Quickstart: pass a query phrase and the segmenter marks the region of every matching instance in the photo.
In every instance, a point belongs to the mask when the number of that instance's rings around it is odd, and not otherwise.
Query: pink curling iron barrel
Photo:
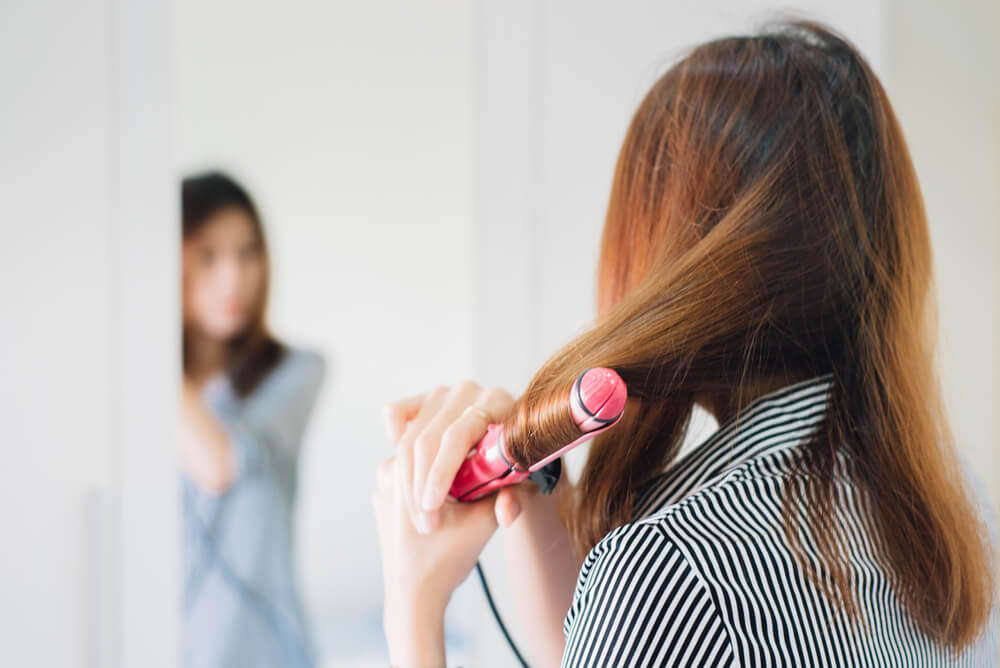
[[[561,456],[567,452],[617,423],[623,414],[627,396],[626,386],[618,374],[611,369],[596,367],[584,371],[575,381],[568,398],[572,414],[582,433],[580,437],[525,470],[517,469],[505,452],[502,425],[489,424],[487,433],[469,453],[457,473],[450,489],[450,495],[460,501],[472,501],[485,497],[501,488],[529,479],[539,484],[543,493],[551,493],[561,473]]]

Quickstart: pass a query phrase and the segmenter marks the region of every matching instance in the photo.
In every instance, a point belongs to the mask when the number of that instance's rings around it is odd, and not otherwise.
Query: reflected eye
[[[215,258],[215,251],[210,247],[206,247],[200,250],[199,257],[199,263],[204,267],[208,267],[214,262]]]
[[[259,257],[260,251],[260,246],[257,242],[252,244],[249,244],[242,247],[239,252],[239,258],[240,262],[245,263],[253,261]]]

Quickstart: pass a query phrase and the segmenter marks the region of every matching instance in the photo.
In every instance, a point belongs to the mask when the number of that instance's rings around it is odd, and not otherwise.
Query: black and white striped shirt
[[[950,655],[919,630],[902,607],[876,554],[873,539],[862,521],[864,505],[846,475],[836,476],[843,524],[849,528],[847,556],[855,578],[861,623],[853,625],[843,612],[834,609],[801,567],[786,539],[782,522],[782,490],[792,474],[792,453],[811,435],[825,414],[832,377],[831,373],[785,387],[757,399],[642,490],[635,521],[612,530],[587,554],[564,625],[567,640],[562,666],[910,666],[996,666],[998,658],[997,610],[981,639],[961,656]],[[805,548],[813,560],[817,558],[806,530]]]

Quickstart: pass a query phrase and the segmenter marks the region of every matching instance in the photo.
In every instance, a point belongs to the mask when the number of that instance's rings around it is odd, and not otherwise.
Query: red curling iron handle
[[[570,450],[616,424],[622,416],[627,396],[626,386],[618,374],[609,368],[595,367],[582,372],[571,389],[569,399],[571,412],[582,433],[580,437],[532,465],[526,470],[520,470],[512,462],[505,451],[502,424],[489,424],[486,435],[470,451],[457,472],[450,489],[450,495],[460,501],[472,501],[485,497],[503,487],[531,479],[541,486],[544,494],[552,491],[561,471],[561,456]]]

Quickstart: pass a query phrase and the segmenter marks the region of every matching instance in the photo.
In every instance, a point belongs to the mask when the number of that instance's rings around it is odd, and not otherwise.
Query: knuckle
[[[451,484],[446,484],[446,482],[439,473],[435,471],[431,471],[428,476],[427,482],[427,486],[433,489],[448,488]]]
[[[401,456],[408,456],[412,450],[415,440],[415,436],[408,428],[401,437],[396,445],[396,452]]]
[[[413,446],[414,452],[422,456],[429,454],[432,448],[431,439],[429,435],[425,433],[421,433],[415,440]]]
[[[376,468],[376,484],[381,487],[386,484],[387,480],[391,477],[393,468],[393,458],[391,457],[381,461]]]
[[[467,379],[460,382],[456,388],[458,393],[463,393],[478,392],[480,389],[479,385],[475,382]]]
[[[460,430],[456,422],[446,427],[442,434],[441,441],[442,448],[451,446],[460,438]]]
[[[486,396],[501,401],[507,405],[512,404],[514,400],[512,395],[506,390],[498,386],[490,386],[484,393]]]
[[[450,452],[454,452],[458,450],[467,450],[471,445],[471,440],[468,428],[456,426],[442,438],[441,450]]]

